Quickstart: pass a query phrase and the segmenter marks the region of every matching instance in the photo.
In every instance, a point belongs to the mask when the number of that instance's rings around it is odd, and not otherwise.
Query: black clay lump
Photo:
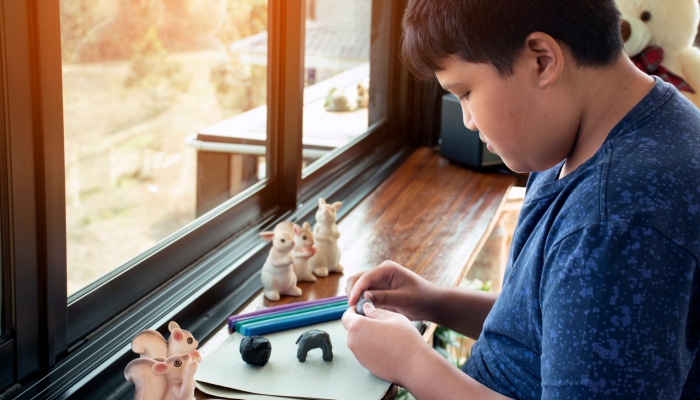
[[[304,332],[297,340],[298,347],[297,352],[297,357],[300,362],[305,362],[308,351],[315,348],[321,348],[323,352],[323,361],[332,361],[333,357],[332,351],[332,347],[329,335],[324,331],[316,329],[311,329]]]
[[[356,310],[357,314],[364,316],[365,316],[364,310],[363,308],[366,303],[369,303],[373,305],[373,303],[371,300],[364,298],[364,296],[365,292],[363,291],[360,295],[360,299],[357,304],[356,306]]]
[[[262,366],[266,365],[270,357],[271,351],[271,344],[268,339],[260,336],[253,336],[249,337],[244,337],[241,342],[240,347],[240,351],[243,361],[249,364]]]

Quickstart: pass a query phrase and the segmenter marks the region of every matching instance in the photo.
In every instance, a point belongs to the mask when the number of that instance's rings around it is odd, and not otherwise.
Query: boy
[[[492,398],[591,398],[700,399],[700,275],[697,268],[700,251],[700,112],[672,86],[637,70],[623,52],[619,29],[620,17],[613,0],[532,0],[528,1],[444,0],[411,0],[404,16],[403,58],[410,70],[419,77],[436,76],[442,86],[460,98],[466,127],[481,131],[482,139],[512,170],[532,172],[512,246],[501,296],[435,286],[391,261],[348,280],[350,304],[355,305],[362,290],[378,309],[366,304],[363,318],[351,307],[343,318],[349,346],[361,363],[376,375],[406,387],[417,399]],[[408,320],[427,319],[478,339],[462,372],[452,366],[422,340]]]

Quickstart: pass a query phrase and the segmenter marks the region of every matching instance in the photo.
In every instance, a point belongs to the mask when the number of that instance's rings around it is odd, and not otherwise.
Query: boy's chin
[[[523,173],[540,172],[549,169],[550,167],[537,166],[527,160],[517,159],[505,156],[499,154],[505,165],[512,171],[518,173]]]
[[[514,172],[519,173],[524,173],[533,172],[529,170],[528,170],[526,166],[522,161],[518,160],[514,160],[499,154],[499,155],[503,161],[507,168]]]

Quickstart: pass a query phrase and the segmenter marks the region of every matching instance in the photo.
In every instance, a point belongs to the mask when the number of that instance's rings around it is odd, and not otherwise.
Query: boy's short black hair
[[[623,43],[620,33],[620,13],[613,0],[410,0],[403,18],[402,58],[410,71],[418,78],[428,78],[441,69],[438,63],[447,56],[454,55],[467,62],[491,64],[502,77],[510,76],[525,45],[526,38],[533,32],[543,32],[566,44],[572,52],[575,60],[580,66],[603,67],[610,65],[618,58],[623,48]]]

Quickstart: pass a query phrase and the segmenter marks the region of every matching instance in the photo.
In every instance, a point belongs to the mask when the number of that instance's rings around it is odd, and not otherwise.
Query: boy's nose
[[[463,107],[463,122],[465,127],[470,130],[474,131],[478,130],[475,125],[470,112],[467,107]]]

